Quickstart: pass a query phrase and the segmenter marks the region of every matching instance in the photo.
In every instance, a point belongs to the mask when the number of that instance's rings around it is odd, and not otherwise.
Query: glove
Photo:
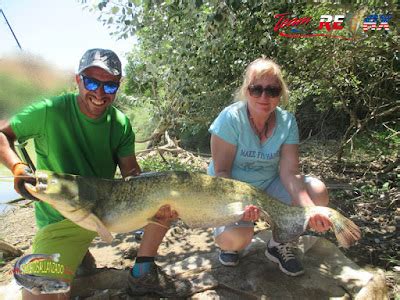
[[[24,185],[24,183],[30,183],[34,185],[36,184],[36,180],[34,176],[33,172],[28,165],[22,162],[19,162],[14,164],[12,168],[12,172],[14,176],[14,189],[21,195],[26,199],[34,200],[38,200],[27,191]]]

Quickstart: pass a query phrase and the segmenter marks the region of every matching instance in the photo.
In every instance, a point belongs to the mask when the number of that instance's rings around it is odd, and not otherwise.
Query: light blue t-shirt
[[[247,113],[247,104],[241,100],[224,109],[214,121],[209,128],[210,133],[237,147],[236,154],[233,163],[231,173],[232,178],[245,182],[262,189],[266,189],[271,182],[279,175],[279,171],[280,149],[283,144],[299,144],[299,139],[297,123],[293,114],[278,107],[275,109],[276,117],[276,124],[272,136],[261,145],[259,138],[254,132],[250,124]],[[213,162],[212,160],[207,170],[209,175],[215,175]]]

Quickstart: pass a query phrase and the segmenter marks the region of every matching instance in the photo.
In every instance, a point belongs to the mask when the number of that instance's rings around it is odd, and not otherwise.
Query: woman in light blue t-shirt
[[[326,187],[321,181],[315,178],[301,175],[299,171],[299,164],[298,145],[299,141],[297,124],[294,116],[278,106],[281,102],[286,102],[288,98],[288,91],[287,86],[282,77],[280,67],[271,60],[260,58],[250,63],[246,69],[243,82],[236,96],[239,101],[225,108],[210,126],[212,160],[207,171],[211,175],[232,178],[249,183],[264,190],[268,194],[289,205],[308,206],[320,205],[326,207],[329,201]],[[254,233],[254,223],[259,217],[260,213],[258,208],[254,206],[248,206],[239,222],[215,229],[216,242],[221,249],[219,259],[222,264],[229,266],[237,265],[239,261],[239,251],[244,249],[251,241]],[[285,273],[292,276],[296,276],[304,273],[302,265],[295,257],[288,244],[280,244],[271,239],[268,244],[265,254],[269,259],[279,264],[280,269]],[[310,219],[309,227],[319,232],[327,231],[331,225],[330,220],[320,214]]]

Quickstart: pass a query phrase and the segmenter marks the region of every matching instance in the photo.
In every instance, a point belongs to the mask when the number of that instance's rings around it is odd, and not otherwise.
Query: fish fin
[[[331,209],[330,216],[330,220],[332,224],[332,228],[337,239],[340,247],[348,248],[358,240],[361,238],[361,232],[359,228],[355,223],[338,212]]]
[[[103,240],[108,243],[111,243],[113,239],[113,236],[103,223],[96,215],[92,214],[89,215],[91,216],[89,216],[95,224],[97,233],[98,233],[102,240]]]

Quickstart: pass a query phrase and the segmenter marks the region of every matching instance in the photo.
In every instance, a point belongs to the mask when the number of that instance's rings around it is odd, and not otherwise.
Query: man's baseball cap
[[[113,75],[121,75],[121,64],[120,60],[116,54],[112,50],[97,48],[93,48],[95,49],[90,49],[85,52],[80,61],[79,65],[78,74],[82,73],[86,69],[94,66],[99,67],[103,69],[109,73]]]

